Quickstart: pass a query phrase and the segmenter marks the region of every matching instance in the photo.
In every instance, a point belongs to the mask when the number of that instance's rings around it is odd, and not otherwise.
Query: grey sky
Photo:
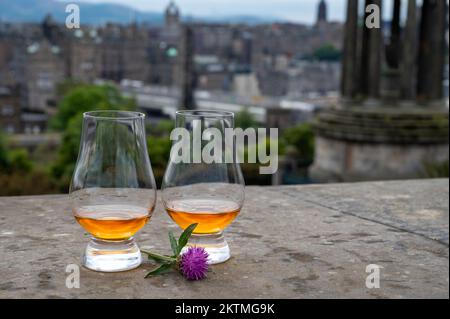
[[[295,22],[311,23],[315,21],[317,8],[318,0],[175,0],[183,14],[198,16],[215,16],[238,15],[248,15],[276,17]],[[169,2],[169,0],[83,0],[83,2],[98,3],[117,3],[127,5],[142,10],[147,11],[162,12]],[[345,0],[328,0],[329,12],[329,18],[332,20],[343,20],[345,13]]]
[[[316,20],[318,0],[174,0],[184,15],[217,17],[231,15],[251,15],[261,17],[265,16],[279,18],[289,21],[311,24]],[[162,12],[171,0],[58,0],[68,2],[107,3],[115,3],[129,6],[143,11]],[[328,15],[330,20],[335,21],[343,21],[345,18],[347,0],[326,0],[328,7]],[[383,0],[383,15],[387,18],[391,17],[393,0]]]

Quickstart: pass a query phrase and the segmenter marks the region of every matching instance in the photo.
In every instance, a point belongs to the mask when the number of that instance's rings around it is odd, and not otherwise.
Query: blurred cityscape
[[[78,29],[70,29],[48,14],[40,23],[0,21],[0,195],[66,192],[78,150],[80,113],[92,109],[134,109],[148,114],[149,151],[157,180],[162,177],[170,148],[168,137],[176,109],[185,108],[228,110],[236,112],[236,125],[243,127],[277,127],[280,131],[281,170],[273,176],[258,176],[256,166],[243,165],[247,184],[281,184],[374,179],[448,176],[448,136],[448,15],[442,14],[445,20],[424,31],[429,20],[440,16],[435,10],[427,10],[427,0],[419,8],[415,1],[394,1],[392,19],[385,21],[379,35],[380,43],[371,51],[363,47],[372,34],[363,32],[364,10],[357,1],[347,0],[347,20],[343,22],[329,21],[327,1],[319,0],[314,14],[317,21],[312,25],[288,22],[252,23],[220,23],[185,20],[175,1],[168,2],[162,24],[154,25],[132,18],[130,24],[104,23],[100,25],[83,25]],[[405,77],[415,79],[427,74],[428,67],[434,68],[428,85],[441,86],[437,93],[432,93],[419,83],[413,82],[405,89],[419,86],[419,92],[404,96],[405,86],[395,86]],[[442,61],[431,56],[423,56],[419,45],[408,40],[416,37],[425,42],[424,32],[435,31],[436,37],[430,40],[431,45],[442,45]],[[365,83],[363,78],[348,76],[356,69],[367,77],[367,87],[377,90],[349,87],[349,83]],[[418,52],[409,65],[412,73],[405,72],[406,47]],[[354,110],[354,103],[360,103],[368,113],[350,113],[342,110]],[[429,59],[437,60],[438,65],[418,66],[416,71],[411,67]],[[379,122],[379,118],[403,121],[401,126],[390,127],[391,122]],[[431,151],[437,153],[435,161],[425,155]],[[417,163],[427,157],[430,161],[419,167]],[[369,53],[380,61],[374,65]],[[389,160],[390,166],[375,164]],[[388,138],[383,135],[391,127],[392,131]],[[389,137],[400,135],[405,137],[400,140]],[[370,136],[364,131],[371,125]],[[368,57],[365,61],[357,51]],[[401,174],[391,174],[397,169]],[[382,133],[371,134],[379,129]]]

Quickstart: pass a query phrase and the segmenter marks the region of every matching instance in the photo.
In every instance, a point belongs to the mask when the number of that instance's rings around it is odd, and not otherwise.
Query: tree
[[[340,60],[342,55],[341,51],[337,50],[332,44],[325,44],[325,45],[316,49],[313,55],[313,58],[320,61],[338,61]]]
[[[20,172],[27,173],[31,171],[33,167],[32,162],[29,157],[29,155],[26,149],[18,149],[8,150],[6,146],[5,138],[0,134],[0,173],[9,174],[16,172]]]
[[[153,171],[157,185],[161,185],[162,180],[167,164],[169,160],[172,142],[168,136],[156,137],[158,136],[149,136],[147,139],[147,146],[150,159]]]
[[[74,169],[78,154],[81,135],[82,123],[82,114],[79,114],[70,119],[68,124],[64,132],[62,137],[61,144],[58,151],[58,156],[55,162],[52,167],[52,175],[58,178],[66,177],[66,184]]]
[[[10,150],[6,146],[5,138],[0,134],[0,196],[20,195],[29,194],[35,194],[42,191],[47,191],[47,188],[43,190],[43,185],[45,184],[47,179],[40,175],[39,178],[34,178],[36,175],[33,170],[33,164],[29,157],[28,152],[24,149],[14,149]]]
[[[235,127],[237,128],[241,128],[245,130],[245,129],[253,127],[257,127],[258,125],[257,121],[254,119],[252,114],[246,109],[244,109],[236,114],[235,117]]]
[[[164,120],[160,120],[156,125],[148,125],[146,130],[148,134],[158,136],[165,136],[169,137],[169,136],[171,132],[175,127],[174,120],[165,119]]]
[[[53,176],[63,180],[63,183],[68,183],[73,172],[78,154],[81,135],[83,116],[82,114],[87,111],[104,110],[135,110],[135,100],[122,96],[120,92],[113,86],[109,85],[98,86],[92,85],[79,85],[66,93],[58,107],[58,111],[52,122],[52,126],[56,129],[63,130],[62,141],[58,151],[58,158],[51,168]]]
[[[307,165],[309,165],[313,162],[314,158],[314,133],[311,124],[301,124],[291,128],[286,129],[283,133],[281,138],[284,145],[289,146],[293,146],[299,155],[299,161]]]
[[[10,151],[8,155],[9,161],[9,170],[14,172],[15,171],[26,173],[27,173],[31,172],[33,168],[33,164],[29,157],[29,155],[26,149],[15,149]]]
[[[57,113],[50,123],[52,128],[62,131],[66,128],[70,120],[79,114],[89,111],[98,110],[131,110],[135,109],[135,102],[133,99],[122,96],[116,87],[111,85],[103,85],[99,86],[93,85],[79,84],[68,90],[64,96],[59,104]]]
[[[0,172],[1,172],[5,171],[8,167],[8,162],[5,139],[4,138],[2,134],[0,132]]]

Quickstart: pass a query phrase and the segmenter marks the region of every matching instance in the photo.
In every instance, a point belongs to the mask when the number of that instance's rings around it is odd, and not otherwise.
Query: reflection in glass
[[[191,144],[188,161],[177,161],[172,155],[163,179],[162,192],[162,199],[167,212],[174,222],[183,229],[194,223],[199,223],[187,245],[204,247],[209,255],[209,263],[213,264],[223,262],[230,258],[230,249],[223,235],[223,231],[236,217],[240,212],[244,199],[244,182],[241,170],[237,158],[235,141],[225,143],[225,129],[234,129],[234,114],[230,112],[202,111],[178,111],[176,115],[176,128],[185,129],[189,134],[189,139],[187,144]],[[212,128],[223,137],[212,144],[217,147],[210,151],[215,160],[211,162],[203,157],[194,146],[194,142],[200,142],[202,151],[208,143],[213,142]],[[180,141],[174,141],[174,146]],[[199,137],[201,141],[194,141]],[[231,153],[231,157],[226,158]]]
[[[152,215],[156,198],[156,190],[154,178],[147,150],[144,121],[145,115],[141,113],[116,111],[95,111],[84,113],[81,142],[78,158],[70,188],[70,196],[73,214],[78,222],[92,237],[85,251],[83,262],[84,266],[93,270],[109,272],[126,270],[135,268],[141,264],[141,256],[140,251],[132,236],[146,224]]]

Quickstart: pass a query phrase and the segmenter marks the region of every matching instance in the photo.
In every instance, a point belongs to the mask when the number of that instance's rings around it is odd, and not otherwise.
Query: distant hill
[[[40,22],[47,14],[51,14],[56,21],[60,22],[64,22],[66,18],[65,7],[67,3],[51,0],[0,0],[0,18],[2,21],[15,22]],[[76,2],[80,7],[80,19],[82,24],[101,24],[107,22],[113,22],[126,24],[135,19],[139,22],[147,22],[153,24],[159,24],[163,22],[163,13],[143,12],[121,5],[105,3],[96,4]]]
[[[94,4],[88,3],[76,2],[80,7],[80,14],[81,24],[102,24],[106,22],[111,22],[127,24],[134,20],[140,23],[145,22],[149,24],[161,24],[164,20],[164,16],[163,12],[148,12],[140,11],[124,5],[106,3],[107,0],[103,3]],[[66,18],[65,7],[67,3],[53,0],[0,0],[0,21],[15,22],[41,22],[47,14],[51,14],[56,21],[60,22],[64,22]],[[218,22],[257,24],[272,21],[276,19],[269,19],[252,16],[234,16],[212,17],[190,17],[185,18],[188,20]]]

